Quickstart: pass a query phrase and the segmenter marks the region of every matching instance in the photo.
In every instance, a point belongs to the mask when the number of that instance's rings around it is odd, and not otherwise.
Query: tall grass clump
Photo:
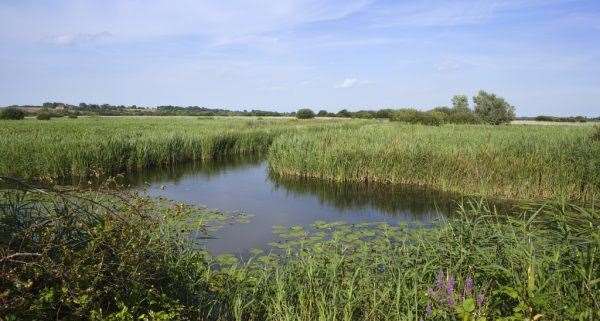
[[[285,135],[275,139],[268,156],[270,167],[274,173],[281,175],[308,177],[337,181],[372,182],[405,185],[418,185],[449,192],[495,198],[516,200],[551,199],[562,198],[580,202],[589,202],[600,197],[600,144],[589,144],[590,129],[585,127],[513,126],[501,127],[487,126],[449,125],[438,127],[396,124],[378,124],[349,129],[336,129]]]
[[[210,291],[202,276],[207,267],[204,254],[194,249],[188,238],[189,231],[201,227],[196,222],[202,214],[182,206],[167,207],[150,200],[130,195],[126,197],[114,194],[52,190],[19,186],[15,188],[0,190],[0,313],[0,320],[195,320],[204,315],[201,311],[211,300]]]
[[[347,126],[331,122],[312,121],[299,123],[287,119],[267,120],[251,120],[236,118],[226,118],[201,120],[191,117],[130,117],[112,118],[91,117],[77,120],[59,119],[43,124],[30,120],[17,123],[7,123],[0,127],[0,174],[18,176],[28,178],[64,178],[85,179],[99,175],[106,176],[156,167],[166,167],[188,162],[203,162],[224,157],[238,157],[264,154],[275,137],[285,132],[316,130],[329,126]]]

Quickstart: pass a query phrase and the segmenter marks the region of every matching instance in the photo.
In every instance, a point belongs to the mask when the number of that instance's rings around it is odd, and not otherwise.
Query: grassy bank
[[[564,205],[538,205],[522,211],[522,216],[509,218],[495,213],[481,204],[472,204],[461,209],[456,217],[431,229],[409,229],[399,226],[315,222],[313,233],[298,227],[275,229],[287,241],[275,244],[278,249],[271,253],[259,253],[250,262],[240,263],[230,256],[211,258],[194,249],[188,234],[201,228],[215,215],[180,205],[163,205],[131,194],[123,198],[102,193],[69,193],[45,190],[11,191],[0,193],[0,286],[0,320],[90,319],[95,320],[465,320],[524,320],[542,316],[542,320],[595,320],[600,310],[598,257],[600,250],[599,211]]]
[[[291,132],[321,128],[325,126],[343,126],[330,121],[299,121],[292,119],[277,119],[170,117],[90,117],[75,119],[54,119],[50,121],[39,121],[32,119],[21,121],[0,121],[0,174],[32,178],[85,178],[101,175],[111,175],[155,167],[168,167],[187,162],[198,162],[224,157],[251,155],[260,155],[266,151],[274,138],[284,132]]]
[[[387,123],[367,125],[359,128],[284,135],[275,140],[269,152],[268,158],[272,170],[280,175],[312,177],[336,181],[381,182],[395,184],[420,185],[444,191],[469,195],[518,200],[547,199],[565,199],[581,202],[590,202],[600,197],[600,143],[591,139],[593,127],[541,126],[508,126],[450,125],[437,128],[425,126],[405,125]]]

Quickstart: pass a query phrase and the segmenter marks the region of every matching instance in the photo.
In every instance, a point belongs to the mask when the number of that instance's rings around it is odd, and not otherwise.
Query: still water
[[[450,196],[416,188],[395,188],[388,186],[360,184],[338,184],[312,180],[282,179],[270,174],[266,162],[259,160],[245,160],[215,164],[180,167],[166,171],[148,172],[132,178],[132,183],[145,187],[145,192],[152,196],[160,196],[179,202],[196,205],[231,213],[245,213],[253,216],[248,223],[228,225],[211,235],[213,238],[206,240],[206,247],[212,254],[229,253],[242,255],[252,248],[265,248],[274,238],[272,231],[273,226],[278,225],[288,226],[299,225],[307,227],[317,220],[330,222],[343,221],[350,223],[367,222],[386,222],[392,224],[406,223],[427,225],[451,212],[455,204]]]

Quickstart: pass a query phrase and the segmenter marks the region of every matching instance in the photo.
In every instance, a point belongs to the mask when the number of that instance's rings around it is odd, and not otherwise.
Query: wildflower
[[[476,297],[476,301],[477,305],[479,308],[482,307],[484,301],[484,297],[483,293],[478,293]]]
[[[472,276],[468,276],[465,281],[464,296],[468,296],[470,295],[472,291],[474,286],[473,281],[474,280],[470,277]]]
[[[455,281],[454,277],[450,275],[448,277],[447,285],[446,283],[446,288],[448,295],[452,295],[454,291]]]
[[[426,308],[426,317],[430,317],[432,314],[432,308],[431,303],[428,303],[427,307]]]

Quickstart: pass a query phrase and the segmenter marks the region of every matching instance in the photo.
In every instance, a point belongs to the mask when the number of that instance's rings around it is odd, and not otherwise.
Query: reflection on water
[[[215,239],[207,240],[207,247],[212,253],[231,252],[241,254],[252,248],[262,248],[273,240],[272,227],[276,225],[290,226],[295,225],[307,226],[318,220],[330,221],[345,221],[349,223],[368,222],[387,222],[393,224],[404,222],[411,224],[429,224],[432,220],[446,215],[452,211],[454,203],[449,195],[416,188],[400,188],[396,187],[360,184],[339,184],[310,180],[298,180],[270,175],[266,163],[257,159],[222,162],[218,164],[190,165],[165,170],[143,173],[127,179],[134,185],[145,186],[148,194],[154,196],[162,196],[176,201],[205,206],[209,208],[230,212],[241,212],[254,215],[249,224],[235,224],[218,231]]]

